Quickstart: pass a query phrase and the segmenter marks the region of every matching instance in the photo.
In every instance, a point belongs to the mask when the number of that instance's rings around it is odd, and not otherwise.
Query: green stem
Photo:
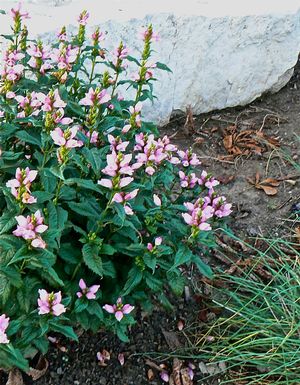
[[[94,57],[92,62],[91,75],[90,73],[89,84],[93,83],[92,82],[94,73],[96,62],[96,57]]]
[[[72,275],[71,280],[72,281],[73,281],[82,263],[81,259],[80,261],[76,266]]]
[[[63,180],[62,182],[61,178],[58,184],[55,197],[53,201],[55,205],[57,205],[60,192],[61,188],[63,184]]]

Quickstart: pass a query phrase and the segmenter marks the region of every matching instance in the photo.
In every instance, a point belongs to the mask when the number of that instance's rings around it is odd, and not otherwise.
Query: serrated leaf
[[[29,143],[41,147],[41,139],[39,134],[30,133],[24,130],[20,131],[18,131],[15,135],[17,138],[26,143]]]
[[[50,323],[52,324],[50,326],[52,330],[61,334],[62,334],[68,338],[69,338],[78,342],[78,337],[74,331],[72,327],[66,325],[62,325],[57,323]]]
[[[88,243],[84,245],[82,249],[83,259],[85,263],[89,268],[91,270],[96,274],[102,277],[103,275],[103,266],[101,257],[99,255],[99,247]]]
[[[122,292],[122,296],[126,296],[127,295],[141,282],[143,278],[143,274],[141,270],[136,266],[135,266],[129,271],[128,276],[128,278],[126,282]]]
[[[213,272],[211,268],[206,264],[202,261],[200,257],[196,255],[193,255],[192,261],[197,267],[200,273],[207,277],[207,278],[212,279],[213,277]]]

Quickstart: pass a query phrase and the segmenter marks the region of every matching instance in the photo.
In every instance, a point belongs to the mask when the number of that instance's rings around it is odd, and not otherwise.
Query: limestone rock
[[[247,104],[266,92],[276,92],[286,84],[292,75],[294,66],[297,61],[300,45],[300,0],[288,0],[277,2],[270,0],[253,0],[247,3],[234,0],[188,0],[184,1],[164,0],[110,0],[109,3],[98,0],[30,0],[24,5],[31,15],[31,19],[28,25],[33,34],[40,35],[49,40],[53,39],[54,31],[58,31],[62,25],[75,25],[77,17],[81,10],[86,9],[91,13],[90,32],[96,24],[109,33],[105,43],[107,48],[116,47],[121,38],[130,47],[133,57],[140,47],[137,37],[140,27],[152,23],[162,40],[154,46],[156,51],[154,59],[166,64],[173,70],[173,74],[157,71],[159,81],[155,85],[155,94],[158,98],[153,105],[149,103],[145,108],[145,117],[162,125],[168,122],[173,110],[185,110],[189,104],[195,114],[228,107]],[[7,17],[0,15],[0,33],[6,33],[9,25]],[[0,1],[0,9],[8,9],[15,3],[12,1]]]

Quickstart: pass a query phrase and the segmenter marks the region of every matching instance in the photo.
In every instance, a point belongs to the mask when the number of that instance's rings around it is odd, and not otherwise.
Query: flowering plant
[[[8,370],[17,367],[25,371],[29,369],[29,359],[39,351],[45,355],[49,344],[48,335],[57,332],[77,341],[77,336],[73,328],[79,326],[96,331],[102,326],[114,330],[122,340],[127,341],[126,329],[134,323],[134,304],[140,303],[147,308],[153,298],[165,305],[170,305],[165,292],[168,286],[177,294],[182,294],[185,282],[181,266],[194,263],[204,275],[212,275],[211,270],[198,255],[213,244],[212,229],[231,212],[231,205],[214,191],[217,181],[205,172],[197,176],[200,161],[191,150],[178,151],[166,135],[159,139],[155,125],[142,120],[143,102],[148,99],[153,100],[152,90],[155,70],[169,70],[164,64],[151,62],[152,43],[159,40],[151,25],[144,30],[141,36],[144,45],[140,59],[131,58],[128,48],[121,42],[112,54],[101,46],[105,35],[97,27],[90,40],[86,38],[86,25],[89,15],[85,10],[78,18],[79,27],[76,36],[68,36],[65,27],[58,33],[58,41],[50,46],[39,40],[29,40],[23,21],[29,15],[19,7],[12,10],[13,23],[12,34],[5,37],[8,43],[3,62],[0,83],[0,138],[1,144],[0,171],[0,315],[0,367]],[[120,89],[124,84],[132,90],[133,98],[126,100],[121,96]],[[128,77],[129,70],[133,65],[137,67],[136,73]]]

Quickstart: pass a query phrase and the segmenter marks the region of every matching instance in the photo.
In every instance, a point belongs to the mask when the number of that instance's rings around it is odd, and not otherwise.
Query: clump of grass
[[[263,251],[255,249],[252,267],[242,270],[238,270],[238,274],[221,274],[219,278],[224,282],[226,289],[222,288],[220,292],[222,300],[214,300],[214,303],[224,309],[222,316],[208,325],[206,331],[202,329],[197,338],[196,347],[202,360],[216,363],[225,362],[227,369],[226,379],[221,380],[220,384],[274,384],[288,384],[293,385],[300,384],[300,245],[283,239],[268,240],[264,239],[266,247]]]

